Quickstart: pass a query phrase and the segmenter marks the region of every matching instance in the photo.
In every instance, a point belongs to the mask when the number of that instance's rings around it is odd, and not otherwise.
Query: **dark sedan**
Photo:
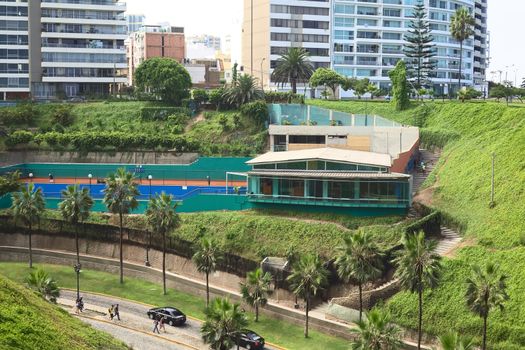
[[[165,322],[171,326],[180,326],[186,323],[186,315],[179,310],[173,307],[160,307],[158,308],[153,308],[147,311],[147,314],[150,319],[160,319],[161,316],[165,317]]]
[[[259,350],[264,349],[265,342],[264,338],[263,338],[256,333],[250,330],[245,330],[241,331],[241,335],[238,341],[238,345],[247,349],[252,350]]]

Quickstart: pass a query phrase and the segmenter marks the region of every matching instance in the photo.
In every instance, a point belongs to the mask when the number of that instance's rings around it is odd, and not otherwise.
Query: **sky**
[[[142,13],[146,15],[146,24],[155,24],[159,22],[169,22],[175,26],[184,26],[187,34],[210,34],[224,36],[228,34],[232,36],[233,60],[240,60],[240,49],[242,13],[242,0],[124,0],[128,6],[128,13]],[[499,81],[500,75],[498,71],[502,71],[501,77],[505,81],[505,75],[510,82],[516,80],[519,85],[525,76],[525,42],[523,38],[523,34],[525,27],[523,15],[525,14],[525,0],[488,0],[488,6],[489,30],[491,34],[491,64],[487,72],[487,79]]]

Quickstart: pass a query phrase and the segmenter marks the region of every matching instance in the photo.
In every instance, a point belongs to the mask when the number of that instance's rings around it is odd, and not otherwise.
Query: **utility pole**
[[[261,74],[261,90],[265,91],[264,90],[264,84],[263,77],[264,79],[263,70],[263,64],[266,58],[264,56],[261,61],[261,68],[260,66],[261,70],[260,72]]]
[[[251,52],[250,56],[251,60],[250,67],[250,73],[253,77],[253,20],[254,22],[253,13],[254,15],[253,6],[253,0],[251,0],[251,9],[250,7],[251,13],[251,21],[250,38],[251,42],[250,47]]]
[[[495,194],[495,152],[492,152],[492,167],[491,186],[491,195],[490,208],[492,208],[495,206],[495,202],[494,198]]]

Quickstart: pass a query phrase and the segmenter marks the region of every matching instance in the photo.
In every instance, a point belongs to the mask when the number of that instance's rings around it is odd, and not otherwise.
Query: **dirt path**
[[[205,120],[204,113],[205,112],[202,112],[198,114],[198,115],[191,119],[187,126],[185,128],[185,132],[187,132],[191,130],[195,124],[199,123]]]

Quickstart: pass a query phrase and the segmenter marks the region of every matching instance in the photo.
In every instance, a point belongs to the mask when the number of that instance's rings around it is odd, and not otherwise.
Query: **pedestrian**
[[[54,178],[52,174],[50,172],[48,176],[49,178],[49,182],[52,183],[54,182]]]
[[[79,297],[81,298],[77,299],[76,304],[76,313],[78,314],[79,312],[83,312],[84,303],[83,302],[83,297]]]
[[[114,316],[117,317],[117,318],[120,322],[121,318],[120,320],[119,308],[119,304],[116,304],[114,307]]]
[[[210,176],[206,176],[207,182],[209,187],[211,184],[211,180]]]
[[[111,321],[112,319],[113,321],[114,316],[113,311],[113,305],[111,305],[112,306],[108,309],[108,313]]]
[[[160,323],[159,321],[160,327],[158,327],[164,331],[164,333],[166,333],[165,324],[166,321],[165,316],[161,316],[160,319]]]
[[[154,320],[154,324],[153,333],[155,333],[155,332],[159,334],[160,334],[160,332],[158,327],[159,325],[159,321],[157,317],[155,317]]]

